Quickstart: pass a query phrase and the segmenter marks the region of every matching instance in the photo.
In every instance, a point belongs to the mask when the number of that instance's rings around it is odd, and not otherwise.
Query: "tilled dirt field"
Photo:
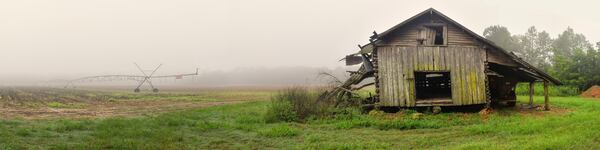
[[[98,91],[51,88],[27,87],[10,88],[5,87],[0,89],[0,118],[46,119],[49,118],[86,118],[123,116],[124,117],[130,116],[153,115],[165,112],[230,104],[253,101],[268,100],[273,90],[238,90],[234,91],[222,90],[210,90],[206,89],[198,90],[173,91],[157,93],[136,93],[125,91],[118,92],[114,91]]]

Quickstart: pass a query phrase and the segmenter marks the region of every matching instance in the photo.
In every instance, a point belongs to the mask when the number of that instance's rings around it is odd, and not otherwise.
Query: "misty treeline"
[[[184,78],[182,84],[189,84],[199,86],[226,86],[249,85],[272,85],[276,86],[281,85],[325,85],[332,81],[330,75],[335,77],[341,80],[345,80],[348,76],[347,70],[356,70],[355,68],[341,67],[332,68],[320,67],[279,67],[275,68],[242,68],[225,71],[221,71],[217,70],[213,71],[205,71],[194,77]],[[323,73],[329,74],[324,76]]]
[[[511,34],[507,28],[499,25],[494,25],[485,29],[483,34],[486,39],[490,40],[507,50],[513,52],[526,61],[535,66],[543,70],[561,81],[568,86],[575,86],[581,90],[585,90],[591,86],[600,84],[600,42],[597,42],[595,46],[587,40],[583,34],[577,33],[570,27],[554,38],[545,31],[536,29],[535,26],[530,27],[525,34]]]

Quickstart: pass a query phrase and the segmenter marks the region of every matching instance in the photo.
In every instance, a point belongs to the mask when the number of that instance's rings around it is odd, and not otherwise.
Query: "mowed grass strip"
[[[167,113],[152,117],[122,118],[115,118],[92,120],[74,120],[70,119],[52,120],[0,120],[0,149],[171,149],[326,149],[596,149],[600,148],[600,101],[575,97],[552,97],[552,108],[570,110],[559,113],[555,112],[546,112],[527,114],[509,110],[497,110],[485,119],[474,113],[446,113],[435,115],[425,115],[415,119],[408,115],[399,115],[390,117],[352,113],[342,117],[327,119],[313,119],[303,123],[266,123],[263,116],[269,102],[263,101]],[[543,102],[543,97],[536,97],[535,101],[539,104]],[[518,97],[523,102],[527,97]]]

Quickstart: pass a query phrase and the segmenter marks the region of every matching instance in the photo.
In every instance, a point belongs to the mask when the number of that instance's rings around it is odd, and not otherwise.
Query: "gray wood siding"
[[[485,103],[485,94],[484,71],[485,52],[482,48],[470,46],[425,47],[421,46],[390,45],[377,47],[378,59],[379,79],[380,91],[379,95],[381,105],[386,106],[400,106],[409,107],[416,106],[414,74],[415,71],[449,71],[451,78],[452,95],[453,105],[459,105],[480,104]]]
[[[481,42],[453,23],[449,23],[443,19],[436,15],[431,16],[424,16],[413,21],[407,24],[391,33],[391,35],[384,39],[384,45],[409,46],[419,46],[418,40],[419,34],[419,29],[426,25],[431,23],[442,24],[446,24],[446,40],[447,46],[472,46],[479,47],[487,44]],[[494,63],[510,66],[517,66],[518,64],[509,57],[494,49],[490,49],[488,55],[488,61]]]
[[[427,22],[414,22],[416,23],[411,23],[396,31],[391,35],[389,39],[385,39],[389,45],[391,45],[417,46],[418,42],[417,40],[419,32],[419,28]],[[447,46],[480,46],[481,43],[461,29],[456,26],[452,24],[447,24]]]
[[[511,57],[506,55],[506,54],[501,53],[499,50],[493,49],[492,50],[488,50],[488,57],[487,55],[488,62],[500,64],[508,66],[512,66],[514,67],[520,65],[514,61]]]

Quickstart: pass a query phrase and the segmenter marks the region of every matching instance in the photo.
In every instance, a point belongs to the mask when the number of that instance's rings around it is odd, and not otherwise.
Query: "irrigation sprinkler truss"
[[[133,80],[138,81],[138,84],[134,90],[134,92],[140,92],[140,87],[147,83],[152,89],[153,92],[159,92],[159,89],[157,88],[153,85],[151,80],[154,78],[170,78],[181,79],[185,76],[191,76],[198,75],[198,71],[197,67],[195,73],[184,74],[168,75],[154,76],[154,73],[163,65],[161,64],[160,64],[153,70],[149,74],[145,71],[136,63],[134,63],[137,68],[142,74],[143,75],[108,75],[92,76],[84,77],[68,81],[68,82],[65,86],[65,88],[72,87],[74,87],[74,83],[78,82],[89,81],[105,81],[128,80]]]

